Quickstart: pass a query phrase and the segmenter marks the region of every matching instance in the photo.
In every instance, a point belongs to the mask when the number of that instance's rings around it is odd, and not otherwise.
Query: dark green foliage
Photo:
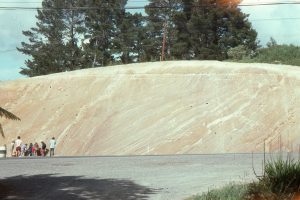
[[[256,39],[257,35],[256,31],[252,29],[251,25],[247,19],[247,15],[243,14],[237,6],[240,1],[208,0],[193,1],[181,0],[151,0],[149,5],[145,7],[148,15],[147,31],[149,31],[146,44],[152,47],[147,49],[147,60],[158,60],[161,54],[164,29],[163,29],[165,23],[166,27],[166,46],[165,53],[167,59],[212,59],[223,60],[228,58],[227,53],[229,49],[237,46],[242,45],[253,51],[257,48],[257,43]]]
[[[161,60],[162,54],[163,38],[165,38],[164,60],[179,59],[215,59],[222,60],[228,58],[228,50],[241,45],[252,51],[256,49],[256,32],[251,28],[251,24],[247,20],[247,16],[237,8],[237,1],[211,0],[192,1],[188,0],[150,0],[145,9],[147,16],[139,14],[132,14],[124,10],[128,0],[42,0],[42,10],[38,10],[36,27],[22,33],[30,40],[26,42],[22,42],[19,51],[29,56],[29,59],[25,61],[26,67],[22,67],[21,73],[28,76],[34,76],[92,67],[101,67],[116,64],[124,64],[136,62]]]
[[[86,0],[85,6],[100,9],[91,9],[85,10],[85,24],[86,30],[84,34],[84,37],[87,42],[84,46],[85,58],[86,63],[88,67],[105,66],[112,64],[114,61],[114,48],[119,32],[118,28],[122,24],[122,20],[125,16],[125,7],[127,0],[96,0],[92,1]]]
[[[242,200],[246,199],[244,198],[247,191],[247,187],[246,185],[242,185],[230,184],[220,189],[215,189],[201,195],[196,196],[191,199],[195,200]]]
[[[292,159],[288,157],[285,161],[282,157],[278,158],[279,159],[268,161],[265,167],[265,176],[259,181],[265,184],[273,193],[278,194],[288,194],[293,192],[300,191],[300,162]]]
[[[73,8],[77,2],[76,0],[71,1],[53,0],[44,0],[42,3],[43,10],[38,10],[36,27],[32,28],[28,31],[23,31],[23,34],[29,38],[29,43],[22,42],[22,47],[17,49],[22,53],[31,56],[25,63],[28,68],[22,68],[20,73],[29,76],[36,76],[82,68],[81,59],[82,52],[78,45],[78,39],[79,35],[82,31],[83,20],[82,13],[76,10],[63,10],[58,8]]]
[[[105,66],[118,63],[124,64],[141,61],[144,53],[144,50],[142,45],[142,41],[145,37],[144,29],[145,19],[141,14],[132,14],[126,11],[125,6],[128,0],[117,0],[113,1],[109,0],[99,0],[95,1],[87,1],[88,7],[100,8],[98,9],[85,10],[85,23],[86,31],[84,37],[87,42],[83,46],[85,54],[86,64],[89,67]]]
[[[81,0],[66,0],[65,3],[65,7],[70,9],[72,10],[64,10],[63,15],[64,13],[63,19],[65,27],[64,36],[64,43],[65,51],[63,52],[62,53],[64,57],[65,61],[64,60],[65,66],[65,70],[69,71],[83,68],[87,67],[83,61],[83,52],[81,47],[79,43],[85,30],[84,19],[84,11],[80,10],[73,9],[81,5],[83,1]]]
[[[191,35],[191,39],[192,50],[195,58],[200,59],[212,59],[223,60],[228,58],[227,53],[229,49],[237,46],[242,45],[251,50],[255,50],[257,47],[257,43],[256,39],[257,35],[256,31],[252,29],[251,25],[247,19],[247,15],[241,12],[237,5],[237,1],[230,3],[228,1],[218,0],[200,0],[202,1],[195,2],[190,21],[188,23],[188,29]]]
[[[181,0],[150,0],[148,5],[145,7],[145,11],[148,16],[147,18],[146,31],[146,37],[143,43],[145,47],[145,61],[156,61],[161,59],[162,49],[163,34],[166,34],[165,50],[165,54],[166,60],[170,60],[173,54],[174,47],[175,41],[175,30],[174,17],[178,14],[180,7]]]
[[[266,45],[268,46],[266,47],[273,47],[277,45],[277,44],[276,40],[272,37],[271,37],[269,43],[268,41]]]
[[[252,62],[270,63],[279,64],[283,64],[300,66],[300,48],[299,46],[289,45],[273,45],[275,46],[271,46],[268,48],[263,48],[258,50],[258,55],[254,58]]]
[[[289,45],[280,45],[274,44],[276,45],[269,43],[269,47],[263,48],[261,48],[256,51],[254,56],[251,56],[251,53],[246,56],[244,56],[240,59],[236,59],[232,58],[230,59],[235,59],[233,60],[241,62],[258,63],[282,64],[300,66],[300,48],[299,46]]]
[[[119,23],[118,28],[118,32],[117,36],[114,41],[114,46],[113,48],[115,56],[115,62],[119,61],[124,64],[135,62],[143,61],[144,51],[142,43],[142,42],[145,38],[144,30],[145,28],[143,24],[145,23],[145,17],[144,17],[140,14],[131,14],[127,12],[128,13],[124,13],[124,17]]]
[[[300,162],[294,160],[289,157],[285,159],[278,157],[280,158],[270,160],[266,163],[265,170],[265,174],[263,177],[259,177],[259,181],[249,184],[246,195],[245,194],[246,199],[253,200],[259,199],[274,200],[290,200],[294,193],[300,191]]]
[[[175,28],[175,41],[172,54],[175,59],[183,59],[185,60],[194,58],[193,57],[193,53],[191,47],[191,42],[190,38],[191,34],[189,30],[188,29],[188,22],[191,20],[193,2],[188,0],[182,0],[182,4],[180,6],[180,10],[183,10],[180,12],[176,12],[174,15],[174,19],[173,17]]]
[[[248,184],[242,185],[238,185],[232,184],[216,190],[212,190],[204,194],[200,195],[190,198],[190,200],[255,200],[259,199],[272,200],[290,200],[295,193],[300,191],[300,160],[295,161],[288,156],[285,160],[281,155],[281,157],[267,161],[265,168],[264,176],[258,178],[259,181]]]
[[[58,53],[62,51],[63,47],[63,35],[64,25],[62,20],[58,20],[62,18],[62,12],[49,10],[38,10],[37,18],[38,20],[36,29],[32,27],[30,31],[23,31],[23,34],[29,38],[29,43],[22,42],[22,48],[18,48],[18,50],[27,55],[30,55],[32,59],[28,59],[26,62],[27,68],[22,68],[20,73],[26,75],[31,76],[40,75],[62,71],[61,67],[63,67],[60,56]],[[43,8],[53,8],[59,6],[57,2],[47,0],[42,3]],[[57,56],[56,61],[52,58]]]
[[[237,60],[241,60],[241,59],[249,57],[250,59],[251,54],[251,50],[246,47],[247,46],[241,45],[239,45],[235,47],[229,49],[227,53],[228,54],[228,58],[230,59]]]

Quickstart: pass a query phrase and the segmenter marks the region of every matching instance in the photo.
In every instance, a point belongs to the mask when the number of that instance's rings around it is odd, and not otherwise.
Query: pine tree
[[[121,18],[124,17],[125,7],[127,0],[97,0],[91,1],[87,0],[85,5],[91,8],[96,8],[87,10],[85,17],[85,25],[86,29],[85,36],[85,40],[87,41],[84,45],[85,57],[87,64],[88,62],[89,67],[104,66],[114,63],[115,59],[113,53],[114,49],[115,41],[117,37],[117,29]]]
[[[142,62],[146,60],[146,54],[144,50],[144,46],[143,42],[146,38],[146,26],[145,28],[146,21],[146,17],[142,16],[142,14],[135,14],[132,16],[133,30],[135,34],[134,49],[134,56],[135,54],[134,62]]]
[[[59,72],[77,69],[82,67],[79,60],[81,57],[81,50],[78,46],[78,40],[76,31],[79,31],[79,27],[82,26],[82,14],[74,9],[61,9],[64,8],[76,7],[77,0],[68,1],[56,0],[43,0],[42,5],[43,10],[37,10],[37,20],[36,27],[32,28],[28,31],[23,31],[24,35],[29,38],[29,43],[23,42],[21,43],[21,47],[17,49],[24,54],[29,56],[30,58],[25,61],[26,68],[22,67],[20,73],[32,77],[32,76],[43,75]]]
[[[267,45],[268,48],[270,48],[278,45],[276,41],[272,36],[269,41],[268,41],[266,45]]]
[[[84,1],[82,0],[65,0],[65,8],[67,8],[64,12],[64,17],[63,15],[65,26],[64,34],[65,48],[64,55],[66,59],[65,62],[65,66],[66,70],[73,70],[85,68],[87,67],[83,59],[83,51],[81,46],[82,38],[84,37],[85,29],[84,25],[85,11],[80,9],[75,8],[84,6]]]
[[[166,45],[164,54],[166,55],[166,59],[170,60],[173,56],[173,48],[175,40],[175,29],[174,18],[176,14],[180,8],[180,4],[181,0],[150,0],[150,2],[145,8],[147,15],[146,36],[147,36],[143,42],[146,57],[145,61],[161,60],[163,35],[166,34],[166,40],[165,45]]]
[[[215,59],[222,60],[227,58],[227,51],[231,48],[239,45],[243,45],[251,50],[255,50],[257,47],[257,40],[256,42],[257,33],[251,26],[247,19],[247,15],[243,14],[237,6],[238,6],[239,1],[212,0],[202,0],[194,3],[193,8],[192,15],[188,25],[189,32],[191,33],[191,41],[193,53],[196,59]]]
[[[62,63],[59,55],[57,58],[56,54],[61,51],[63,42],[62,40],[63,30],[63,23],[61,19],[62,17],[62,12],[55,10],[51,10],[55,7],[55,3],[51,0],[46,0],[42,2],[43,10],[37,10],[38,13],[36,17],[38,21],[35,28],[32,28],[28,31],[23,31],[23,34],[29,38],[29,43],[22,42],[22,48],[18,48],[18,50],[25,54],[30,56],[31,58],[25,61],[27,68],[20,68],[22,69],[20,73],[25,75],[32,76],[42,75],[52,73],[58,72],[62,70]]]
[[[174,16],[175,32],[175,42],[173,48],[173,56],[177,59],[192,59],[190,35],[192,35],[191,34],[188,29],[187,25],[191,18],[192,8],[193,2],[190,0],[182,0],[180,7],[181,12],[176,12]]]
[[[147,16],[139,14],[131,14],[125,10],[126,0],[43,0],[42,4],[43,10],[38,10],[36,27],[32,28],[28,31],[23,31],[24,35],[28,37],[29,42],[23,42],[18,50],[30,57],[25,62],[27,67],[22,69],[20,73],[30,76],[35,76],[90,67],[105,66],[117,63],[125,64],[135,62],[161,60],[161,55],[165,55],[164,60],[177,59],[215,59],[222,60],[228,57],[227,50],[241,45],[250,50],[255,50],[257,46],[257,34],[247,19],[247,15],[243,14],[238,7],[239,0],[151,0],[145,8]]]
[[[118,55],[116,59],[120,59],[121,64],[124,64],[141,61],[143,58],[143,50],[142,41],[145,37],[145,35],[143,31],[144,29],[144,17],[140,14],[137,13],[133,14],[126,12],[122,18],[121,17],[117,27],[117,36],[114,40],[114,54]]]

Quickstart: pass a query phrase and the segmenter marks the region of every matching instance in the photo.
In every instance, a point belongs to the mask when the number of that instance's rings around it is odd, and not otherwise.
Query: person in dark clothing
[[[45,156],[46,154],[46,145],[42,140],[41,142],[41,156]]]
[[[33,154],[33,150],[32,152],[33,148],[32,150],[33,146],[33,145],[34,144],[30,143],[29,147],[28,147],[26,155],[28,156],[32,156]]]

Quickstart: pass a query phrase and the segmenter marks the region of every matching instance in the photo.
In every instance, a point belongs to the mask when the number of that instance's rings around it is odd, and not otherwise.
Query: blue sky
[[[250,15],[249,19],[258,33],[258,38],[263,46],[272,36],[280,44],[291,44],[300,45],[300,4],[296,5],[282,5],[254,6],[242,7],[242,11]],[[0,10],[0,69],[0,80],[12,80],[25,77],[19,74],[20,68],[25,66],[24,62],[26,57],[16,50],[16,47],[20,45],[22,41],[28,41],[22,34],[22,30],[27,30],[34,26],[36,21],[35,20],[36,10]],[[7,3],[9,0],[0,0],[0,6],[23,6],[36,7],[40,6],[41,0],[23,0],[22,4],[18,3]],[[243,4],[259,3],[276,2],[283,2],[279,0],[244,0]],[[141,1],[133,0],[129,0],[128,6],[143,6],[146,2],[146,0]],[[292,2],[287,0],[285,2]]]

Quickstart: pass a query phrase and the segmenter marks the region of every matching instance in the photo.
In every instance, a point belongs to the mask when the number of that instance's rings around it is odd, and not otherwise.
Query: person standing
[[[27,146],[27,144],[22,144],[21,147],[21,156],[26,156]]]
[[[34,148],[32,143],[30,143],[30,144],[27,151],[28,156],[32,156],[33,154],[33,148]]]
[[[21,155],[21,147],[22,141],[20,135],[19,137],[18,135],[17,140],[15,140],[16,152],[16,157],[22,156]]]
[[[14,139],[11,143],[11,157],[15,156],[15,151],[14,153],[15,145],[15,141]]]
[[[41,156],[45,156],[46,154],[46,145],[42,140],[41,143],[41,147],[40,152],[41,150]]]
[[[51,141],[50,139],[50,157],[54,156],[54,150],[56,146],[56,142],[55,137],[52,137]]]
[[[33,149],[33,155],[35,156],[39,156],[40,152],[39,146],[37,142],[35,142]]]

